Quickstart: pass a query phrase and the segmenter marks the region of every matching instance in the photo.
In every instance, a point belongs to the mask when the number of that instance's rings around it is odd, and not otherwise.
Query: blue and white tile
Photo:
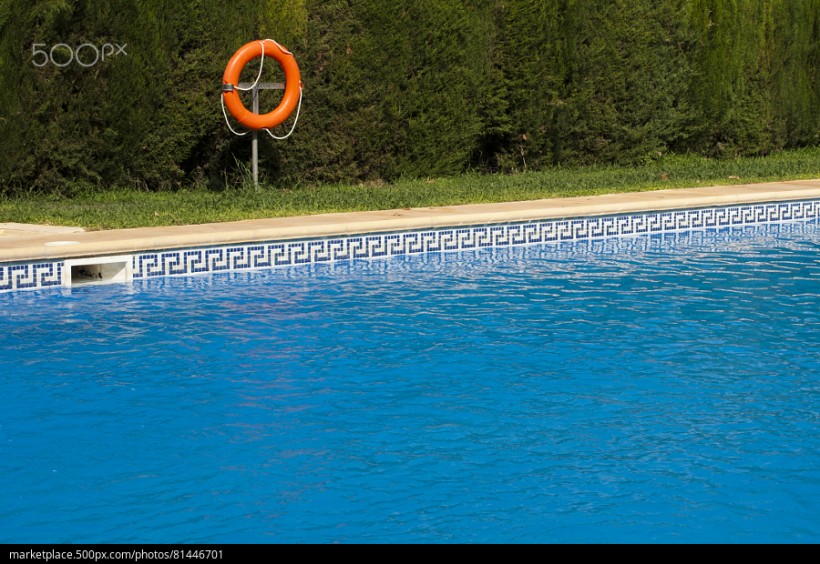
[[[185,276],[204,273],[261,269],[302,264],[383,258],[410,254],[431,253],[524,245],[631,237],[644,234],[679,232],[737,226],[812,220],[820,217],[820,200],[797,202],[770,203],[711,208],[665,211],[596,217],[556,219],[521,223],[485,225],[394,233],[379,233],[311,240],[281,241],[138,253],[132,256],[133,279],[172,276]],[[60,286],[64,261],[0,265],[0,292]]]

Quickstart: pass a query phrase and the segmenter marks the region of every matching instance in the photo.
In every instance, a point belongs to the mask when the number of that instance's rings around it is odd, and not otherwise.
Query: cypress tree
[[[583,9],[580,4],[571,0],[559,0],[554,2],[504,2],[500,10],[501,18],[502,68],[507,81],[511,126],[505,150],[499,158],[502,167],[508,170],[525,170],[563,161],[572,150],[568,142],[569,125],[574,119],[571,103],[576,84],[577,52],[580,35],[580,18]]]
[[[688,37],[680,27],[681,1],[609,1],[577,2],[565,0],[553,2],[510,2],[506,11],[505,26],[507,38],[504,63],[514,97],[510,105],[516,131],[510,140],[509,162],[514,168],[535,167],[564,162],[632,162],[656,156],[676,145],[685,134],[686,111],[685,88],[691,74],[686,52]]]
[[[813,145],[820,143],[820,0],[778,0],[771,3],[770,30],[765,51],[770,72],[772,106],[774,114],[773,148]]]
[[[493,34],[484,6],[432,0],[412,0],[396,5],[370,0],[352,3],[337,0],[308,3],[309,26],[303,73],[306,84],[303,119],[287,153],[281,153],[279,176],[284,183],[311,181],[374,180],[459,173],[470,166],[489,126],[484,126],[495,118],[484,101],[493,99],[490,91],[499,87],[488,80],[494,69],[491,58]],[[503,102],[495,111],[504,114]]]
[[[690,21],[697,45],[691,56],[696,73],[690,89],[695,126],[689,144],[692,149],[716,156],[727,156],[765,152],[770,147],[771,103],[768,89],[770,68],[766,62],[766,28],[770,21],[766,14],[772,2],[755,0],[692,0],[690,7]]]

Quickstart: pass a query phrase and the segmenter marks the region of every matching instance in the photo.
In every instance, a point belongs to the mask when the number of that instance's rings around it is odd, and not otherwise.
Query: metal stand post
[[[252,102],[252,111],[257,114],[259,113],[259,90],[284,90],[286,84],[282,83],[267,83],[261,82],[257,84],[244,82],[237,85],[241,88],[246,89],[252,88],[253,101]],[[252,136],[252,172],[255,189],[258,193],[258,131],[254,130]]]
[[[258,194],[259,189],[258,182],[258,130],[254,130],[252,136],[252,173],[255,190]],[[253,95],[252,110],[255,114],[259,114],[259,90],[258,85],[252,91]]]

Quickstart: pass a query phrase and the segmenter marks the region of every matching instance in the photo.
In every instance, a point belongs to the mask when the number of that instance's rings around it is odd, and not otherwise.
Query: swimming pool
[[[820,408],[820,226],[816,219],[802,222],[423,254],[196,277],[141,279],[131,285],[1,294],[3,333],[0,409],[1,542],[819,542],[820,436],[817,431]]]

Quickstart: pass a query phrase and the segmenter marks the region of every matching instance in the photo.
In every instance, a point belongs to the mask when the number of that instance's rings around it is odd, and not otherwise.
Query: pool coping
[[[583,217],[757,203],[820,199],[820,179],[662,190],[500,203],[324,214],[180,226],[134,228],[99,231],[78,231],[74,228],[18,228],[9,236],[0,236],[0,263],[9,263],[129,254],[136,252],[261,242],[316,238],[475,225],[487,225],[549,219]]]

